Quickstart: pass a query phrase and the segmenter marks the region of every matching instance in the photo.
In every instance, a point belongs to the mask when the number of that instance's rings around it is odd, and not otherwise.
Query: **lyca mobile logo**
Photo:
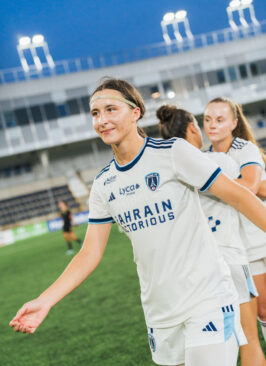
[[[134,185],[127,186],[123,188],[119,188],[119,194],[122,195],[130,195],[135,194],[135,191],[140,188],[140,185],[138,184],[132,184]]]

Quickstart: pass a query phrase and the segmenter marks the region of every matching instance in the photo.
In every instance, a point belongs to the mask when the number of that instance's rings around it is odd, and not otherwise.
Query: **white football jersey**
[[[203,211],[208,220],[209,226],[213,233],[221,251],[227,263],[232,264],[247,264],[248,262],[246,251],[240,234],[240,220],[239,213],[234,208],[210,194],[203,193],[199,195]],[[240,174],[239,165],[234,160],[224,153],[218,152],[207,153],[208,157],[217,163],[222,170],[222,172],[232,179],[237,179]]]
[[[266,258],[266,234],[251,222],[244,216],[240,214],[241,228],[241,234],[247,253],[249,261],[253,261],[262,258]],[[262,179],[265,179],[265,165],[260,152],[257,146],[251,142],[240,138],[234,138],[233,142],[227,154],[235,160],[239,164],[240,170],[245,167],[249,165],[257,165],[261,167],[263,171]]]
[[[231,279],[229,269],[219,251],[201,208],[197,189],[207,190],[221,172],[220,168],[204,154],[184,140],[175,138],[168,140],[146,138],[143,147],[137,156],[128,164],[120,166],[114,158],[94,180],[89,202],[89,223],[96,224],[115,222],[122,228],[131,240],[141,288],[141,298],[147,326],[160,328],[173,326],[182,322],[190,316],[203,311],[207,312],[236,300],[237,294]]]

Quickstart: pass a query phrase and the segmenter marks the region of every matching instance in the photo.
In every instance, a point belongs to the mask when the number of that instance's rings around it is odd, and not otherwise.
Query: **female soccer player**
[[[100,262],[110,233],[112,223],[117,222],[124,230],[131,240],[141,288],[141,299],[148,329],[149,339],[154,361],[162,365],[179,365],[186,362],[186,366],[212,366],[214,357],[217,366],[232,366],[236,364],[236,357],[238,349],[236,337],[241,337],[241,330],[235,316],[239,309],[233,306],[237,296],[228,267],[219,253],[202,212],[195,187],[204,191],[208,189],[216,196],[230,203],[258,225],[262,230],[266,230],[266,207],[250,192],[222,174],[220,168],[203,154],[184,140],[171,139],[167,141],[140,137],[136,122],[144,115],[145,109],[142,98],[133,86],[123,80],[107,79],[97,88],[91,97],[90,104],[94,127],[103,142],[112,146],[115,157],[95,178],[90,197],[89,224],[82,249],[73,259],[64,272],[53,284],[36,299],[24,305],[18,312],[10,324],[17,331],[33,333],[54,305],[75,288],[90,275]]]
[[[210,227],[213,233],[221,251],[226,261],[229,266],[234,283],[238,292],[241,316],[241,322],[249,344],[240,348],[242,366],[265,366],[265,360],[258,336],[256,319],[252,315],[251,299],[250,295],[257,296],[257,292],[250,274],[247,256],[240,234],[240,224],[238,212],[230,206],[216,199],[216,197],[209,195],[201,194],[200,198],[203,210],[209,222]],[[171,106],[166,105],[161,107],[157,111],[157,117],[160,121],[159,126],[161,136],[166,139],[174,137],[179,137],[185,139],[198,149],[202,148],[203,145],[201,131],[194,116],[188,111]],[[223,172],[233,179],[238,179],[240,172],[239,165],[231,158],[223,153],[212,153],[207,155],[219,164]]]
[[[258,148],[255,138],[253,136],[252,131],[239,105],[229,99],[223,97],[219,97],[209,102],[206,107],[204,114],[204,129],[208,139],[212,142],[211,150],[225,152],[235,160],[239,165],[241,169],[241,178],[238,182],[257,194],[262,180],[265,179],[265,166],[266,158],[264,152]],[[249,258],[251,271],[259,294],[258,301],[258,308],[259,319],[265,339],[266,331],[266,236],[264,232],[260,230],[244,217],[241,217],[242,221],[243,236]],[[257,307],[256,300],[252,301],[257,314]]]
[[[72,215],[70,211],[66,202],[64,201],[58,201],[58,206],[60,210],[61,216],[63,220],[63,235],[68,247],[66,254],[73,254],[73,247],[71,241],[72,239],[81,245],[82,241],[79,239],[75,233],[72,228]]]

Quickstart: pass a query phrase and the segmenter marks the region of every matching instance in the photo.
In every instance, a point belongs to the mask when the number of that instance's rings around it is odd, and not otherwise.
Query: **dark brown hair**
[[[162,137],[166,139],[174,137],[178,137],[186,139],[187,129],[189,123],[194,122],[194,115],[189,112],[183,109],[179,109],[175,106],[163,105],[156,111],[156,115],[159,120],[159,130]]]
[[[242,106],[238,104],[226,97],[218,97],[208,102],[207,106],[208,105],[212,103],[226,103],[230,108],[232,112],[234,118],[238,120],[237,122],[237,126],[235,128],[232,132],[233,137],[238,137],[244,139],[253,143],[259,148],[260,152],[265,163],[266,163],[266,157],[265,153],[256,140],[253,134],[252,129],[248,121],[243,112]]]
[[[124,80],[113,78],[107,77],[103,77],[101,81],[100,85],[95,89],[91,96],[91,98],[97,92],[107,89],[115,90],[121,93],[125,99],[126,99],[132,102],[139,108],[140,108],[140,120],[144,115],[146,110],[145,107],[143,100],[140,94],[135,87],[128,82]],[[145,137],[147,136],[143,129],[137,125],[137,129],[140,136]],[[135,108],[133,107],[129,105],[129,108]]]

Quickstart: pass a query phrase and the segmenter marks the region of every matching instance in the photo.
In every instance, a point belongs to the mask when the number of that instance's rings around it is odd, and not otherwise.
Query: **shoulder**
[[[178,139],[175,137],[169,139],[153,138],[148,137],[146,147],[153,149],[171,149],[173,145]]]
[[[96,175],[95,180],[96,181],[100,179],[102,177],[109,171],[114,160],[113,158],[104,168],[102,168],[100,172]]]
[[[254,147],[255,145],[250,141],[248,141],[238,137],[234,138],[234,139],[232,143],[231,148],[231,149],[236,150],[243,150],[243,149],[253,145]]]

